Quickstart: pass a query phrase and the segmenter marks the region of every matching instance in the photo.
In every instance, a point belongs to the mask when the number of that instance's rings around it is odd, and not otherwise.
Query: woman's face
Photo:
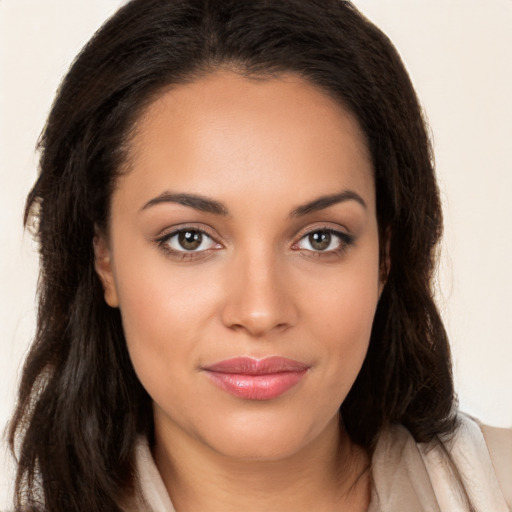
[[[338,430],[338,410],[358,374],[367,350],[373,318],[382,284],[379,269],[379,247],[372,166],[363,135],[353,116],[320,90],[292,74],[270,79],[249,79],[230,72],[218,72],[165,92],[148,108],[138,124],[125,171],[113,193],[109,237],[95,240],[96,266],[104,284],[107,303],[120,308],[128,349],[137,375],[154,402],[156,434],[237,458],[275,459],[296,453]]]

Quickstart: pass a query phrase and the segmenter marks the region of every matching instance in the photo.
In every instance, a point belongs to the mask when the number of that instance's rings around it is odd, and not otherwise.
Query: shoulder
[[[389,426],[382,432],[376,446],[372,463],[375,488],[380,503],[387,505],[381,510],[404,510],[403,506],[388,506],[388,504],[396,505],[397,496],[407,494],[407,503],[428,503],[431,510],[467,510],[465,495],[477,510],[499,512],[512,511],[512,431],[507,429],[498,429],[483,425],[478,421],[464,414],[458,414],[458,426],[453,433],[441,436],[429,443],[417,443],[409,431],[401,425]],[[410,506],[408,510],[422,509]]]
[[[512,510],[512,428],[498,428],[480,424],[480,427],[484,437],[496,475],[505,498],[510,509]]]
[[[469,495],[478,503],[484,495],[492,495],[496,500],[495,509],[498,509],[498,502],[502,503],[499,509],[501,511],[506,502],[506,509],[512,511],[512,429],[495,428],[483,424],[477,419],[465,414],[459,413],[459,425],[453,436],[447,440],[444,444],[458,471],[467,489]]]

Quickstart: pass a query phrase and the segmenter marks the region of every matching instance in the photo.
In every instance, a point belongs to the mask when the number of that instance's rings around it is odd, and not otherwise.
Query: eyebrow
[[[330,195],[325,195],[303,205],[299,206],[292,211],[290,215],[292,217],[299,217],[325,209],[336,204],[348,201],[355,201],[361,205],[365,209],[367,209],[367,205],[361,196],[355,192],[350,190],[344,190],[342,192]]]
[[[140,210],[144,210],[153,206],[164,203],[175,203],[208,213],[219,215],[228,216],[228,209],[221,203],[215,200],[195,194],[162,192],[163,193],[147,202]]]
[[[172,193],[167,191],[145,203],[141,210],[145,210],[155,205],[167,203],[174,203],[193,208],[200,211],[217,215],[227,216],[229,213],[225,205],[218,201],[197,194],[181,193]],[[290,213],[290,217],[299,217],[325,209],[336,204],[348,201],[355,201],[366,209],[367,205],[361,196],[355,192],[350,190],[345,190],[339,193],[322,196],[296,208]]]

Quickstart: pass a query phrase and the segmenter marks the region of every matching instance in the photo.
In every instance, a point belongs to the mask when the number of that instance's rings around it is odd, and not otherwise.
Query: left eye
[[[166,237],[161,243],[167,245],[171,250],[182,252],[198,252],[211,249],[217,246],[216,242],[212,238],[202,231],[191,229],[182,229]]]
[[[297,247],[300,249],[318,252],[322,252],[333,251],[340,248],[349,243],[349,236],[329,230],[319,230],[308,233],[298,242]]]

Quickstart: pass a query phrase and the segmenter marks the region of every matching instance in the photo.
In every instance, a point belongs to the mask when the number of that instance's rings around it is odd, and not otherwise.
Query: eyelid
[[[296,240],[292,245],[292,249],[299,251],[303,251],[313,253],[317,256],[324,254],[326,255],[331,254],[342,253],[350,246],[355,243],[355,237],[345,229],[341,228],[340,226],[336,227],[329,225],[322,224],[322,225],[309,226],[305,229],[300,231],[294,240]],[[316,232],[327,232],[337,237],[340,241],[340,246],[335,249],[325,250],[324,251],[311,249],[306,249],[298,247],[298,244],[307,237]]]
[[[179,259],[189,259],[205,257],[210,251],[222,248],[223,246],[217,235],[212,233],[212,229],[203,225],[199,225],[192,223],[188,223],[170,227],[169,227],[161,231],[154,239],[155,244],[163,251],[167,254],[175,257]],[[187,230],[197,232],[209,238],[216,246],[201,250],[192,250],[188,251],[185,249],[181,250],[171,247],[168,241],[174,237]]]
[[[318,223],[309,224],[305,227],[297,231],[293,238],[296,240],[300,240],[306,236],[318,231],[326,231],[331,233],[349,236],[353,236],[348,228],[344,226],[337,223],[317,222]]]

